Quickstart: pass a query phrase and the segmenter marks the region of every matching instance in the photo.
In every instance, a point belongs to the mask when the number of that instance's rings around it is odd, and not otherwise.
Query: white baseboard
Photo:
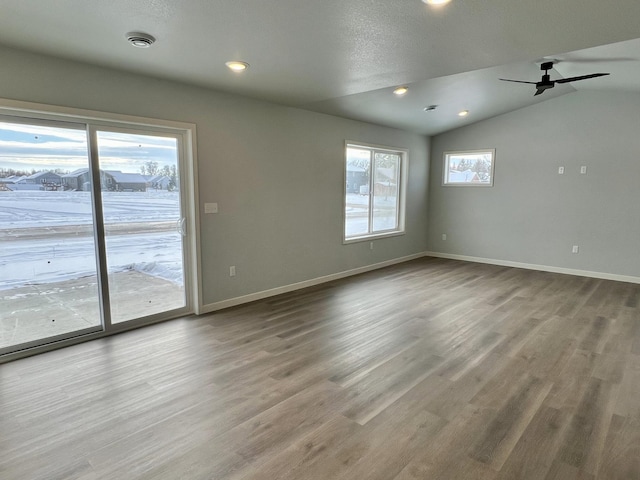
[[[375,270],[416,259],[430,255],[423,251],[422,253],[415,254],[361,267],[299,282],[279,287],[221,301],[207,304],[201,306],[198,313],[203,314],[251,302],[278,295],[348,277]]]
[[[597,272],[542,265],[524,263],[494,259],[436,252],[426,252],[425,256],[466,261],[472,262],[519,268],[557,273],[617,281],[640,284],[640,277],[614,274],[601,272]]]

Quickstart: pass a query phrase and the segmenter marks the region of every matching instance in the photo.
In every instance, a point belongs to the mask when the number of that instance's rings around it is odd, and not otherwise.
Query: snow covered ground
[[[92,224],[90,192],[72,192],[18,191],[16,192],[0,192],[0,229],[85,224]],[[103,197],[104,223],[154,221],[165,220],[176,220],[180,217],[179,192],[156,191],[152,190],[145,192],[104,192]]]
[[[91,198],[88,192],[64,192],[21,191],[17,192],[0,192],[0,234],[4,234],[0,246],[0,290],[31,284],[50,283],[96,275],[95,247],[93,237],[86,226],[92,225]],[[107,261],[109,273],[132,270],[167,279],[179,285],[183,285],[182,254],[182,236],[177,232],[176,224],[180,217],[179,192],[150,191],[146,192],[107,192],[103,194],[103,208],[106,227],[127,224],[129,228],[120,230],[122,234],[107,234]],[[161,227],[152,232],[144,231],[149,222],[155,222]]]
[[[366,234],[369,228],[369,196],[352,193],[347,193],[345,205],[346,220],[346,237],[357,235]],[[396,197],[390,197],[376,196],[374,200],[374,231],[380,231],[396,228]]]

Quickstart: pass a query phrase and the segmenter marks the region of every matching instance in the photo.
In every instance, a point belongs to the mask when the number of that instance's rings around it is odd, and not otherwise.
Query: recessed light
[[[404,86],[400,86],[402,87],[398,87],[392,92],[397,96],[401,96],[407,93],[408,91],[408,87]]]
[[[245,71],[249,66],[249,64],[245,62],[239,61],[228,61],[227,63],[226,61],[226,66],[232,71],[237,73]]]
[[[469,113],[469,111],[467,110],[463,110],[458,113],[458,116],[462,117],[466,117]]]
[[[429,5],[436,6],[441,6],[446,4],[450,2],[452,0],[422,0],[423,2]]]
[[[152,35],[140,32],[130,32],[126,34],[127,40],[134,46],[140,48],[147,48],[151,46],[156,40]]]
[[[426,112],[428,112],[435,111],[437,109],[438,105],[430,105],[424,108],[425,113]]]

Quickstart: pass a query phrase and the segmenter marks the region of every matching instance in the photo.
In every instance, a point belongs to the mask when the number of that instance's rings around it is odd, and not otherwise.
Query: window
[[[444,152],[443,185],[474,186],[493,186],[494,165],[495,149],[486,149],[488,150],[448,152]]]
[[[404,183],[407,152],[401,150],[361,145],[347,144],[346,149],[344,238],[345,242],[404,233]]]

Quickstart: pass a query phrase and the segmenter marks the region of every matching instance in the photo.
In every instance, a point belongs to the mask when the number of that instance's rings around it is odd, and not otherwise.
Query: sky
[[[81,168],[88,168],[88,149],[85,128],[78,129],[0,122],[0,168],[32,171],[60,169],[71,171]],[[98,140],[100,168],[104,170],[118,170],[129,173],[140,173],[143,165],[149,161],[156,161],[160,167],[177,164],[177,142],[174,138],[146,135],[137,135],[114,132],[98,132]]]

